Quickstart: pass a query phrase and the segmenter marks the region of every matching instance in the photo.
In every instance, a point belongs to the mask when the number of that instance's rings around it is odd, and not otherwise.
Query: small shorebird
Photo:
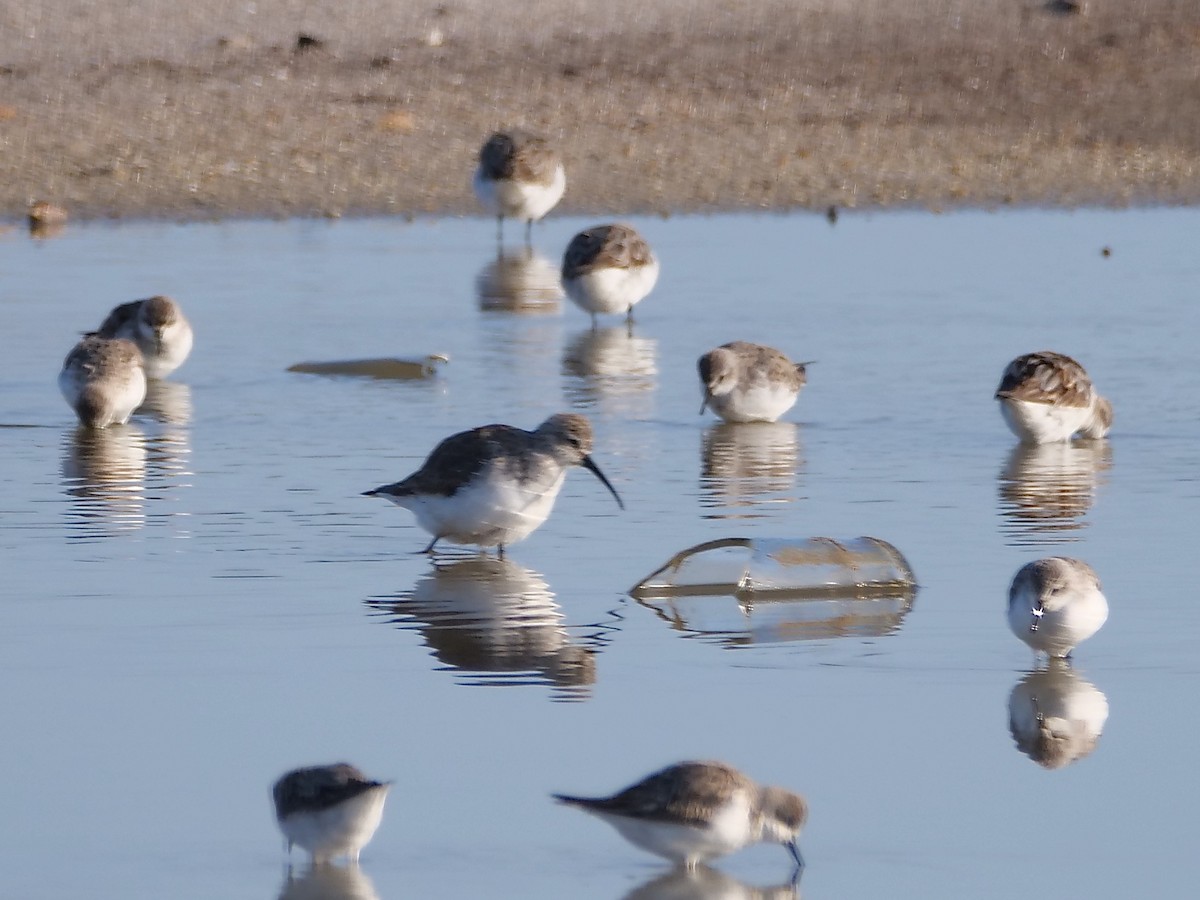
[[[135,344],[125,339],[111,339],[89,334],[81,339],[66,357],[58,379],[60,390],[84,426],[102,428],[112,424],[124,424],[146,397],[147,384],[142,355]]]
[[[609,797],[591,798],[554,794],[555,799],[593,814],[612,825],[627,840],[645,850],[692,869],[704,861],[731,853],[761,840],[785,844],[798,866],[804,866],[796,841],[807,817],[807,805],[802,796],[778,787],[761,787],[734,768],[722,762],[686,762],[670,766]]]
[[[593,443],[593,430],[588,418],[577,414],[555,414],[531,432],[498,423],[455,434],[437,445],[418,471],[399,482],[364,492],[364,496],[381,496],[415,513],[419,525],[434,536],[423,552],[430,553],[443,537],[455,543],[498,547],[502,557],[506,545],[524,539],[547,519],[570,466],[581,465],[596,475],[624,508],[618,493],[589,456]]]
[[[348,762],[295,769],[286,773],[274,785],[272,791],[277,821],[286,841],[289,854],[293,845],[298,845],[310,854],[315,865],[344,855],[356,863],[361,850],[372,838],[380,823],[385,800],[392,783],[371,780]]]
[[[1075,646],[1095,634],[1108,618],[1108,606],[1097,575],[1090,565],[1078,559],[1063,557],[1050,557],[1028,563],[1016,573],[1009,590],[1007,615],[1011,631],[1036,652],[1042,652],[1053,658],[1068,658]]]
[[[1113,422],[1113,410],[1110,402],[1098,394],[1083,366],[1069,356],[1050,351],[1041,351],[1020,356],[1007,365],[995,395],[1006,423],[1016,436],[1026,443],[1043,444],[1070,440],[1077,432],[1088,438],[1101,438],[1107,435]]]
[[[700,414],[708,407],[727,422],[774,422],[795,404],[801,389],[806,383],[806,363],[793,363],[782,352],[766,346],[736,340],[718,347],[700,357],[698,367],[704,393]]]
[[[501,240],[504,217],[522,219],[526,221],[526,245],[531,243],[532,224],[546,215],[562,199],[566,184],[565,173],[559,154],[546,139],[520,130],[493,133],[480,149],[478,166],[473,179],[473,188],[481,203],[497,216],[497,240]]]
[[[593,324],[597,314],[626,314],[627,320],[632,321],[632,308],[650,293],[658,279],[659,264],[648,244],[633,227],[622,224],[610,224],[592,227],[575,235],[565,251],[562,267],[562,283],[567,294],[580,308],[592,315]]]
[[[164,378],[180,366],[190,354],[193,343],[193,332],[178,303],[169,297],[160,295],[119,305],[113,309],[95,333],[102,337],[128,339],[138,345],[144,357],[147,377],[157,379]]]

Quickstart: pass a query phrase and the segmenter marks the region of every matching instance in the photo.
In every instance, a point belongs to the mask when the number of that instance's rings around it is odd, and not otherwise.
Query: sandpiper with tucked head
[[[357,768],[347,762],[294,769],[284,774],[274,785],[272,791],[277,821],[286,841],[289,854],[293,845],[298,845],[310,854],[314,863],[319,864],[343,856],[357,863],[362,848],[371,840],[381,821],[384,803],[392,782],[380,782],[368,778]]]
[[[1042,652],[1053,658],[1068,658],[1075,646],[1095,634],[1108,618],[1108,606],[1097,575],[1090,565],[1080,560],[1066,557],[1050,557],[1028,563],[1016,573],[1009,590],[1007,615],[1011,630],[1036,652]]]
[[[1088,438],[1101,438],[1107,435],[1113,422],[1113,411],[1110,401],[1098,394],[1083,366],[1069,356],[1051,351],[1041,351],[1020,356],[1007,365],[995,394],[1005,421],[1022,442],[1041,444],[1070,440],[1077,433]]]
[[[143,353],[147,377],[158,379],[164,378],[184,363],[193,347],[193,330],[177,302],[168,297],[160,295],[122,304],[113,309],[95,333],[106,338],[123,338],[133,341]]]
[[[594,432],[588,418],[577,414],[555,414],[531,432],[499,423],[455,434],[437,445],[418,471],[399,482],[364,492],[365,496],[381,496],[415,513],[419,525],[434,536],[423,552],[432,552],[439,539],[484,547],[497,546],[502,557],[506,545],[524,539],[548,518],[569,467],[579,465],[594,473],[624,508],[618,493],[590,457]]]
[[[592,316],[593,324],[597,314],[625,314],[631,322],[633,307],[650,293],[658,279],[659,264],[648,244],[632,226],[621,224],[593,226],[575,235],[565,251],[562,267],[562,282],[565,291],[577,305]]]
[[[102,428],[112,424],[124,424],[146,397],[147,385],[142,354],[133,342],[123,339],[111,339],[89,334],[79,341],[67,356],[58,378],[60,390],[84,426]]]
[[[481,203],[497,216],[497,239],[502,237],[503,218],[515,218],[526,221],[526,245],[530,244],[532,224],[546,215],[562,198],[566,185],[565,172],[559,154],[546,139],[521,130],[514,129],[492,134],[480,149],[478,165],[473,180],[473,188]]]
[[[760,786],[728,764],[711,762],[685,762],[672,765],[609,797],[592,798],[555,794],[556,800],[592,813],[615,827],[624,838],[642,849],[692,869],[701,863],[762,841],[785,844],[798,866],[804,866],[796,841],[807,818],[807,804],[803,797],[782,788]]]
[[[780,351],[766,346],[736,340],[718,347],[700,357],[698,365],[704,396],[700,412],[709,407],[726,422],[773,422],[794,405],[801,389],[806,383],[806,363],[794,363]]]

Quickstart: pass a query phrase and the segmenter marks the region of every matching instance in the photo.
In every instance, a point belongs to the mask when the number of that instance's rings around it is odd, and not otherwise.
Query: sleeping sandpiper
[[[1011,630],[1036,652],[1041,652],[1052,658],[1068,658],[1075,646],[1095,634],[1108,618],[1108,606],[1097,575],[1090,565],[1080,560],[1066,557],[1050,557],[1028,563],[1016,573],[1009,590],[1007,616]]]
[[[806,383],[806,363],[794,363],[783,353],[773,348],[736,340],[718,347],[700,357],[698,365],[704,396],[700,412],[709,407],[726,422],[774,422],[795,404],[801,389]]]
[[[415,513],[419,525],[434,536],[423,552],[430,553],[439,540],[484,547],[497,546],[502,557],[506,545],[524,539],[547,519],[570,466],[581,465],[597,476],[623,508],[623,504],[615,489],[589,456],[593,443],[593,430],[588,418],[577,414],[554,414],[531,432],[498,423],[455,434],[438,444],[418,471],[399,482],[364,492],[365,496],[381,496]]]
[[[666,768],[609,797],[591,798],[554,794],[555,799],[593,814],[613,825],[624,838],[640,848],[692,869],[701,863],[764,840],[786,845],[798,867],[804,865],[796,841],[808,815],[805,798],[779,787],[761,787],[727,763],[711,762],[683,762]]]
[[[565,251],[562,267],[562,281],[565,291],[580,308],[592,315],[593,324],[597,314],[624,314],[631,322],[633,307],[650,293],[658,279],[659,264],[648,244],[632,226],[621,224],[593,226],[575,235]]]
[[[90,334],[81,339],[67,356],[58,378],[60,390],[84,426],[101,429],[113,424],[124,424],[146,397],[147,385],[142,355],[136,345],[126,339],[111,339]]]
[[[473,188],[481,203],[497,217],[497,241],[502,239],[503,218],[515,218],[526,221],[526,246],[531,243],[532,224],[546,215],[562,199],[566,184],[565,173],[559,154],[546,139],[521,130],[514,129],[492,134],[480,149],[478,165],[473,180]]]
[[[164,378],[182,365],[190,353],[193,345],[193,331],[177,302],[168,297],[161,295],[122,304],[114,308],[95,333],[102,337],[128,339],[137,344],[144,357],[147,377],[157,379]]]
[[[1101,438],[1107,435],[1113,422],[1113,410],[1110,402],[1098,394],[1083,366],[1069,356],[1051,351],[1041,351],[1020,356],[1007,365],[995,395],[1006,423],[1022,442],[1041,444],[1070,440],[1077,433],[1088,438]]]
[[[344,762],[296,769],[285,773],[274,785],[272,791],[277,820],[290,852],[293,845],[298,845],[310,854],[315,865],[343,856],[357,863],[362,848],[371,840],[380,823],[385,800],[392,783],[368,779],[358,768]]]

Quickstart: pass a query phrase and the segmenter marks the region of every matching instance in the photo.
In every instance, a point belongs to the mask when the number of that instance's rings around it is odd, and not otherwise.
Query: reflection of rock
[[[147,453],[145,435],[133,425],[114,426],[101,429],[79,427],[66,438],[62,468],[64,489],[71,498],[70,525],[79,532],[78,537],[95,537],[140,528],[144,522],[145,480]]]
[[[372,883],[356,864],[343,867],[331,864],[321,864],[312,866],[298,877],[289,869],[278,900],[379,900]]]
[[[1057,542],[1073,539],[1067,533],[1086,527],[1083,518],[1092,506],[1100,474],[1111,466],[1111,445],[1105,441],[1076,441],[1035,445],[1022,443],[1013,448],[998,478],[999,508],[1005,520],[1003,528],[1013,545],[1037,545],[1052,539]]]
[[[609,407],[611,412],[644,416],[652,412],[653,393],[657,385],[657,340],[637,337],[629,324],[624,323],[618,326],[590,329],[579,333],[565,346],[562,363],[563,375],[567,378],[566,393],[570,404],[576,408]]]
[[[516,251],[503,251],[480,271],[476,278],[476,287],[480,308],[486,310],[502,310],[528,312],[553,312],[559,309],[563,293],[559,267],[527,247]]]
[[[799,426],[787,422],[738,424],[720,423],[711,426],[704,434],[701,447],[702,463],[700,482],[702,506],[728,510],[706,514],[711,518],[749,518],[763,515],[762,505],[792,502],[795,498],[788,493],[794,488],[795,477],[802,464]]]
[[[695,869],[677,868],[638,887],[625,896],[624,900],[797,900],[800,896],[797,884],[790,882],[774,886],[758,887],[745,884],[715,869],[705,866],[700,866]]]
[[[542,576],[509,560],[480,556],[437,566],[431,574],[422,577],[412,589],[394,598],[373,598],[368,604],[388,615],[390,621],[403,628],[419,630],[436,658],[450,667],[480,676],[466,680],[473,684],[514,684],[547,683],[566,688],[582,688],[595,682],[593,649],[572,643],[560,609]],[[587,693],[564,692],[563,699],[574,699]]]
[[[1090,754],[1096,746],[1110,712],[1107,699],[1101,691],[1074,671],[1066,661],[1050,660],[1047,668],[1030,671],[1013,688],[1008,702],[1010,731],[1019,750],[1047,769],[1061,768]]]

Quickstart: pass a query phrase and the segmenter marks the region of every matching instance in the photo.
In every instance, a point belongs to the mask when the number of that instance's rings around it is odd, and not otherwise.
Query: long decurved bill
[[[580,461],[580,465],[587,469],[595,475],[613,495],[622,511],[624,507],[623,502],[613,486],[588,455],[584,455]]]
[[[796,864],[798,868],[804,868],[805,864],[802,856],[800,852],[796,841],[792,840],[785,844]]]
[[[702,400],[702,404],[699,411],[699,415],[703,415],[708,405],[711,396],[709,392],[705,390]]]

